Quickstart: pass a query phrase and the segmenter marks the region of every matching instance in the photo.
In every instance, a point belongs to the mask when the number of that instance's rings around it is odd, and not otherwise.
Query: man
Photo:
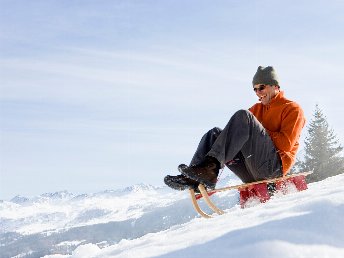
[[[294,163],[299,145],[298,141],[302,130],[305,124],[304,112],[298,104],[284,97],[284,92],[280,90],[280,84],[274,68],[270,66],[266,67],[259,66],[252,82],[254,91],[260,102],[255,104],[248,110],[238,110],[231,118],[223,130],[214,127],[203,136],[189,166],[181,164],[178,168],[182,175],[174,176],[167,175],[164,180],[166,185],[177,190],[184,190],[190,188],[196,189],[200,182],[210,189],[214,189],[216,184],[219,171],[225,165],[232,171],[245,183],[279,177],[286,175]]]

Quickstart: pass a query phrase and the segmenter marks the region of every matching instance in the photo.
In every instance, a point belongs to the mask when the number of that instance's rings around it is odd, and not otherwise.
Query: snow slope
[[[1,229],[1,239],[0,254],[22,257],[37,257],[44,256],[48,258],[67,257],[190,257],[317,257],[344,257],[344,225],[343,221],[344,211],[344,174],[309,185],[308,191],[291,193],[287,195],[277,194],[265,204],[252,203],[251,207],[242,210],[237,203],[238,195],[235,190],[212,197],[227,213],[207,220],[196,216],[186,192],[175,192],[165,188],[159,188],[143,185],[120,191],[109,191],[87,196],[75,196],[63,192],[64,197],[49,198],[43,201],[39,198],[32,200],[25,198],[16,198],[18,203],[2,202],[0,207]],[[43,212],[37,211],[36,207],[47,207]],[[235,184],[234,179],[230,179],[230,184]],[[54,223],[47,223],[54,217]],[[45,248],[36,248],[44,244]],[[47,215],[50,219],[44,219]]]

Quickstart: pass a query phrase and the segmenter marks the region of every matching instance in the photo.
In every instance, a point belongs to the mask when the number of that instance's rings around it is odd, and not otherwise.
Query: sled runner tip
[[[212,218],[212,216],[204,212],[200,207],[197,201],[194,189],[190,188],[189,191],[192,202],[194,208],[198,213],[199,214],[204,218]]]

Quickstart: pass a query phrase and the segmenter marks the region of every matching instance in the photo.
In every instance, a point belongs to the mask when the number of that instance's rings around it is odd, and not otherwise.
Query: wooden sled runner
[[[270,195],[267,189],[267,183],[275,183],[276,190],[280,190],[284,193],[286,193],[285,188],[286,184],[289,183],[294,184],[297,190],[301,191],[308,189],[305,177],[313,172],[303,172],[282,177],[270,179],[249,183],[237,185],[216,189],[209,191],[205,189],[204,185],[200,184],[198,187],[200,193],[195,193],[194,189],[189,189],[190,196],[195,209],[202,217],[207,218],[211,218],[212,216],[204,212],[200,207],[197,200],[203,198],[206,203],[210,208],[212,210],[219,215],[226,213],[220,209],[211,201],[210,196],[215,193],[220,192],[236,189],[238,189],[240,194],[240,204],[243,209],[248,198],[255,197],[259,198],[260,202],[265,202],[270,199]]]

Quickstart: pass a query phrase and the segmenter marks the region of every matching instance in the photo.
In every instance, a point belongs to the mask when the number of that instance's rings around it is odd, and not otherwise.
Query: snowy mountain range
[[[187,192],[172,191],[166,187],[158,187],[142,184],[119,190],[109,190],[97,193],[76,195],[65,191],[43,194],[32,198],[17,196],[9,201],[0,201],[0,257],[44,257],[48,258],[69,257],[188,257],[240,257],[344,257],[344,233],[342,220],[344,215],[344,174],[309,185],[308,191],[295,192],[285,195],[278,193],[265,204],[252,203],[250,207],[243,209],[238,205],[238,194],[236,190],[215,194],[212,198],[219,207],[225,210],[226,214],[209,219],[200,218],[193,209]],[[227,177],[221,180],[220,186],[239,184],[235,177]],[[202,201],[201,208],[210,213]]]

